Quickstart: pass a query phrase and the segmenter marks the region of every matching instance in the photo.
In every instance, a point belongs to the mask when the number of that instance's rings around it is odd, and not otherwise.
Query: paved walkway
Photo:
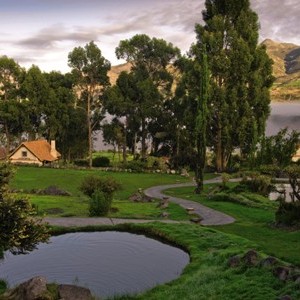
[[[157,186],[146,189],[144,192],[147,196],[158,199],[162,199],[164,197],[168,197],[170,202],[178,204],[185,209],[189,208],[193,208],[193,212],[201,218],[201,225],[221,225],[233,223],[236,220],[230,216],[200,204],[193,201],[178,198],[163,194],[162,191],[171,188],[182,187],[195,186],[195,183],[189,182],[191,183],[176,184]],[[165,223],[187,223],[186,221],[158,220],[125,219],[107,218],[90,218],[68,217],[62,218],[44,218],[44,221],[52,225],[68,227],[71,226],[104,225],[113,225],[125,223],[147,223],[157,221]],[[215,183],[220,182],[220,179],[217,178],[205,181],[204,184]]]

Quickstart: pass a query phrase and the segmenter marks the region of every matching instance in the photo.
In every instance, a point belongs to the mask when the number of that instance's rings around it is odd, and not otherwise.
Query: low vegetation
[[[239,189],[237,183],[229,183],[226,191],[219,192],[219,184],[205,185],[204,194],[200,195],[193,194],[193,189],[189,187],[166,190],[166,194],[191,200],[203,204],[208,207],[218,210],[230,215],[236,219],[236,223],[215,227],[221,231],[237,235],[248,239],[256,243],[258,248],[266,253],[270,254],[292,263],[300,265],[300,257],[298,247],[300,236],[300,231],[288,229],[287,227],[277,227],[275,221],[275,214],[278,208],[279,202],[271,202],[268,198],[245,191],[238,192]]]

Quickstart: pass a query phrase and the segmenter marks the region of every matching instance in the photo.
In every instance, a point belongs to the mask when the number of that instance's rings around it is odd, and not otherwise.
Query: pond
[[[275,188],[279,191],[282,192],[285,190],[286,195],[285,202],[292,202],[290,194],[292,191],[291,185],[289,184],[275,184]],[[277,200],[280,196],[284,196],[281,193],[274,191],[269,194],[269,199],[272,200]]]
[[[7,280],[10,287],[39,275],[46,277],[49,282],[55,282],[63,284],[74,284],[89,288],[94,295],[105,297],[124,294],[132,294],[150,289],[156,285],[168,282],[179,277],[183,269],[189,262],[189,255],[182,250],[144,236],[123,232],[77,232],[51,237],[49,244],[39,244],[38,249],[28,254],[14,256],[6,251],[4,260],[0,262],[0,278]]]

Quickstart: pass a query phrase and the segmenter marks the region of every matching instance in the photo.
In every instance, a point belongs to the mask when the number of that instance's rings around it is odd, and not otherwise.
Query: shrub
[[[83,180],[80,186],[80,190],[86,195],[91,198],[92,196],[97,190],[102,192],[108,197],[113,198],[113,193],[116,191],[121,189],[121,184],[117,182],[114,178],[110,177],[101,177],[94,175],[87,175]]]
[[[74,165],[81,167],[88,167],[88,161],[85,159],[77,159],[73,161]]]
[[[95,167],[109,167],[110,165],[110,159],[108,157],[100,156],[95,158],[94,158],[92,162],[92,166]]]
[[[289,226],[291,225],[300,224],[300,203],[298,202],[293,202],[289,203],[285,202],[281,202],[277,211],[275,215],[275,218],[277,223]]]
[[[248,178],[245,176],[241,182],[242,185],[244,185],[252,192],[260,194],[264,196],[268,196],[268,195],[273,189],[274,188],[271,182],[271,177],[264,175],[260,175],[255,173],[251,173]]]
[[[127,162],[125,167],[128,169],[130,169],[134,172],[140,173],[144,171],[147,167],[147,163],[143,161],[139,160],[134,160]]]
[[[96,190],[92,195],[89,202],[89,215],[92,216],[103,216],[107,215],[111,207],[112,202],[112,198],[106,193],[103,192],[99,190]]]

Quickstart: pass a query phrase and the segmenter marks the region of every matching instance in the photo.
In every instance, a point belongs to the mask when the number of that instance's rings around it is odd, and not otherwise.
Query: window
[[[27,158],[27,151],[22,151],[22,156],[23,158]]]

